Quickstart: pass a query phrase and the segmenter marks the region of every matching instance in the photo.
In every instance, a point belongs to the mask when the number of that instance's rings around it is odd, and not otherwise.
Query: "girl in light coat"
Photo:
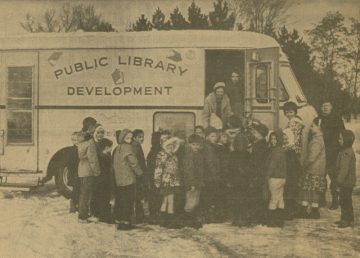
[[[325,169],[326,163],[325,146],[322,132],[319,126],[315,123],[313,123],[310,128],[310,140],[308,145],[308,149],[306,157],[304,161],[304,173],[300,181],[300,193],[302,209],[301,216],[307,218],[320,219],[319,206],[320,194],[325,191],[326,187],[326,178],[325,180],[326,171]],[[307,213],[310,208],[311,212]]]

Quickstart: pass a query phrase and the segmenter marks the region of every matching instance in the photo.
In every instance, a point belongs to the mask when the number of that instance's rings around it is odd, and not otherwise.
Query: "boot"
[[[169,218],[167,213],[163,212],[162,212],[159,217],[159,225],[162,227],[167,227],[169,223]]]
[[[309,215],[307,209],[308,211],[308,207],[306,206],[301,206],[301,208],[300,208],[296,217],[299,218],[304,218],[302,219],[306,218],[309,218]]]
[[[312,207],[311,210],[310,215],[309,213],[309,218],[312,219],[320,219],[320,215],[319,210],[320,209]]]
[[[267,216],[266,220],[268,228],[269,227],[276,227],[276,210],[268,210],[267,212]]]
[[[168,222],[166,226],[164,227],[171,229],[178,229],[182,228],[182,226],[179,222],[177,218],[174,214],[167,214],[168,218]]]
[[[338,224],[338,228],[342,228],[353,227],[353,225],[354,227],[353,222],[347,221],[343,221]]]
[[[71,198],[70,200],[70,206],[69,213],[75,213],[77,211],[76,206],[73,200]]]

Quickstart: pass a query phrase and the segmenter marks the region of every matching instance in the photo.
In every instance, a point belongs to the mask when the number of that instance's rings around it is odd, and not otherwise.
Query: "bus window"
[[[32,109],[33,95],[33,68],[29,66],[30,67],[8,67],[8,80],[7,103],[7,144],[28,144],[33,142],[32,122],[33,113]]]
[[[256,66],[255,77],[255,89],[256,99],[258,103],[269,103],[269,92],[270,84],[268,66],[267,64],[260,64]]]
[[[286,87],[291,96],[294,96],[298,102],[299,103],[306,103],[306,99],[296,78],[292,71],[290,66],[288,65],[281,65],[280,68],[280,76],[281,80]]]
[[[279,79],[279,101],[281,102],[285,102],[289,100],[289,96],[281,79]]]
[[[195,114],[191,112],[156,112],[154,115],[154,119],[153,123],[154,127],[154,131],[165,130],[169,130],[173,133],[178,131],[182,131],[186,132],[187,137],[193,133],[194,133],[195,123]]]

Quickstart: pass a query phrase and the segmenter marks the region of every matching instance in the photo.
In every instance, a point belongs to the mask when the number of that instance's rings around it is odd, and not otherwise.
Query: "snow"
[[[61,258],[74,257],[78,258],[99,257],[225,257],[360,257],[360,180],[353,196],[355,214],[355,228],[339,229],[332,223],[340,218],[340,211],[330,211],[325,208],[320,208],[321,220],[304,220],[300,219],[286,222],[284,228],[270,228],[263,226],[244,228],[235,227],[228,223],[204,225],[203,229],[197,230],[187,228],[178,230],[163,229],[158,226],[141,225],[138,229],[128,232],[116,231],[115,226],[101,223],[79,224],[77,220],[77,214],[68,214],[69,201],[58,194],[53,183],[48,184],[31,192],[1,189],[0,194],[0,256],[5,258],[30,257],[43,258],[48,257]],[[360,122],[345,125],[356,132],[358,138],[354,149],[358,151],[358,165],[360,160]]]

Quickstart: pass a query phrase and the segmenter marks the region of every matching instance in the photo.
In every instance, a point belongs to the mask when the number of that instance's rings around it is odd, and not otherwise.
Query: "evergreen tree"
[[[208,29],[209,27],[208,20],[208,16],[201,13],[201,8],[196,5],[194,0],[188,9],[188,13],[189,27],[191,29]]]
[[[159,30],[169,30],[171,27],[170,21],[165,22],[165,14],[161,11],[159,7],[158,7],[154,14],[153,13],[152,20],[152,25],[154,29]]]
[[[138,19],[133,26],[133,31],[148,31],[152,30],[152,25],[148,19],[146,18],[144,14],[142,14]]]
[[[214,8],[214,11],[209,13],[209,17],[211,24],[211,29],[226,30],[232,30],[234,27],[235,19],[235,15],[232,11],[231,14],[227,2],[222,0],[218,0],[213,4]]]
[[[180,11],[178,7],[176,7],[173,12],[173,13],[170,14],[170,18],[172,29],[178,29],[176,30],[183,29],[187,29],[189,28],[189,24],[188,23]]]

